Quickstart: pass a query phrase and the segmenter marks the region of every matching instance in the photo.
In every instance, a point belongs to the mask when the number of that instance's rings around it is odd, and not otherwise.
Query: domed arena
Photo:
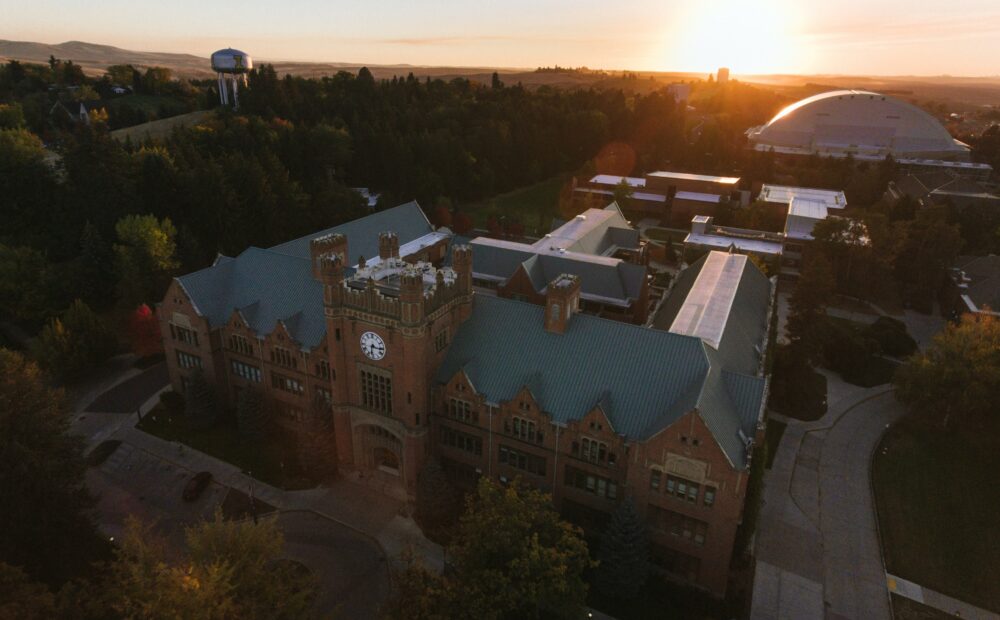
[[[838,90],[815,95],[788,106],[765,125],[748,129],[747,134],[753,149],[791,155],[816,154],[839,157],[850,155],[861,158],[883,158],[889,154],[898,159],[933,159],[955,161],[969,161],[969,147],[951,136],[935,118],[912,104],[876,92],[851,90]]]

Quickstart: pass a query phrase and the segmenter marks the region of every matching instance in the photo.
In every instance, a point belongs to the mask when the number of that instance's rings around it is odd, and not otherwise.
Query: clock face
[[[386,348],[384,341],[379,335],[373,332],[366,332],[362,334],[360,341],[361,350],[369,359],[376,360],[380,360],[385,356]]]

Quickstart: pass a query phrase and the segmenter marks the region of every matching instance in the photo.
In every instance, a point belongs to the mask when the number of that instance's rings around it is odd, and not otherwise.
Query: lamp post
[[[258,524],[258,519],[256,507],[255,503],[254,488],[254,479],[251,471],[247,471],[248,475],[250,479],[249,486],[249,490],[250,506],[252,518],[255,525]]]

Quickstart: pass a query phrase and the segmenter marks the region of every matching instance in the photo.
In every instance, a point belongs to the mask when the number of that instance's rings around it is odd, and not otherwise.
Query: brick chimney
[[[399,258],[399,242],[398,235],[394,232],[381,232],[379,235],[379,256],[382,261],[392,258]]]
[[[411,325],[421,323],[424,317],[424,298],[423,271],[417,267],[407,266],[399,276],[400,284],[399,300],[401,305],[402,323]]]
[[[310,254],[312,265],[313,277],[317,279],[321,279],[321,262],[324,257],[331,254],[336,254],[340,256],[342,263],[346,263],[347,251],[348,250],[347,239],[343,234],[337,233],[333,233],[325,236],[315,238],[310,241]]]
[[[452,267],[456,274],[457,278],[458,289],[461,294],[469,294],[472,290],[472,250],[470,245],[454,245],[452,252]]]
[[[546,292],[546,301],[544,322],[546,331],[560,334],[565,333],[573,313],[579,311],[580,291],[580,283],[578,275],[562,274],[548,285]]]
[[[342,294],[341,287],[344,277],[344,259],[341,254],[334,252],[330,252],[319,257],[313,262],[319,265],[320,274],[319,278],[323,284],[324,292],[324,303],[327,305],[336,305],[340,303]]]

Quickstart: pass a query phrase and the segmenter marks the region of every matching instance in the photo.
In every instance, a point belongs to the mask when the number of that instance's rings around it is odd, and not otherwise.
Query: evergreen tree
[[[636,596],[645,583],[648,575],[648,545],[645,529],[639,518],[631,498],[627,498],[619,504],[603,537],[598,556],[600,563],[597,570],[596,586],[608,596],[623,599],[628,599]]]
[[[195,368],[188,378],[185,399],[185,411],[189,424],[192,428],[199,429],[209,428],[215,423],[217,416],[212,388],[205,378],[204,373],[200,368]]]
[[[89,570],[90,563],[102,559],[107,548],[87,514],[94,503],[84,484],[85,466],[80,438],[68,433],[69,418],[62,392],[48,387],[38,366],[17,353],[0,348],[0,496],[5,504],[0,513],[0,561],[22,568],[30,577],[56,586]],[[15,576],[0,574],[0,580]]]
[[[460,506],[458,494],[447,478],[437,458],[429,457],[418,477],[417,486],[416,509],[416,517],[422,528],[433,531],[453,523],[457,520]]]
[[[250,439],[259,440],[263,438],[267,430],[269,421],[268,411],[262,393],[254,387],[247,387],[241,391],[237,407],[237,420],[239,432]]]
[[[826,306],[832,300],[835,283],[832,267],[823,254],[816,253],[806,257],[797,286],[789,301],[790,309],[787,328],[792,344],[808,357],[813,359],[820,351],[820,340],[819,331],[826,322]]]
[[[333,431],[333,418],[330,404],[321,396],[317,395],[307,413],[299,434],[299,452],[302,468],[313,480],[320,481],[328,478],[336,472],[336,447]]]

